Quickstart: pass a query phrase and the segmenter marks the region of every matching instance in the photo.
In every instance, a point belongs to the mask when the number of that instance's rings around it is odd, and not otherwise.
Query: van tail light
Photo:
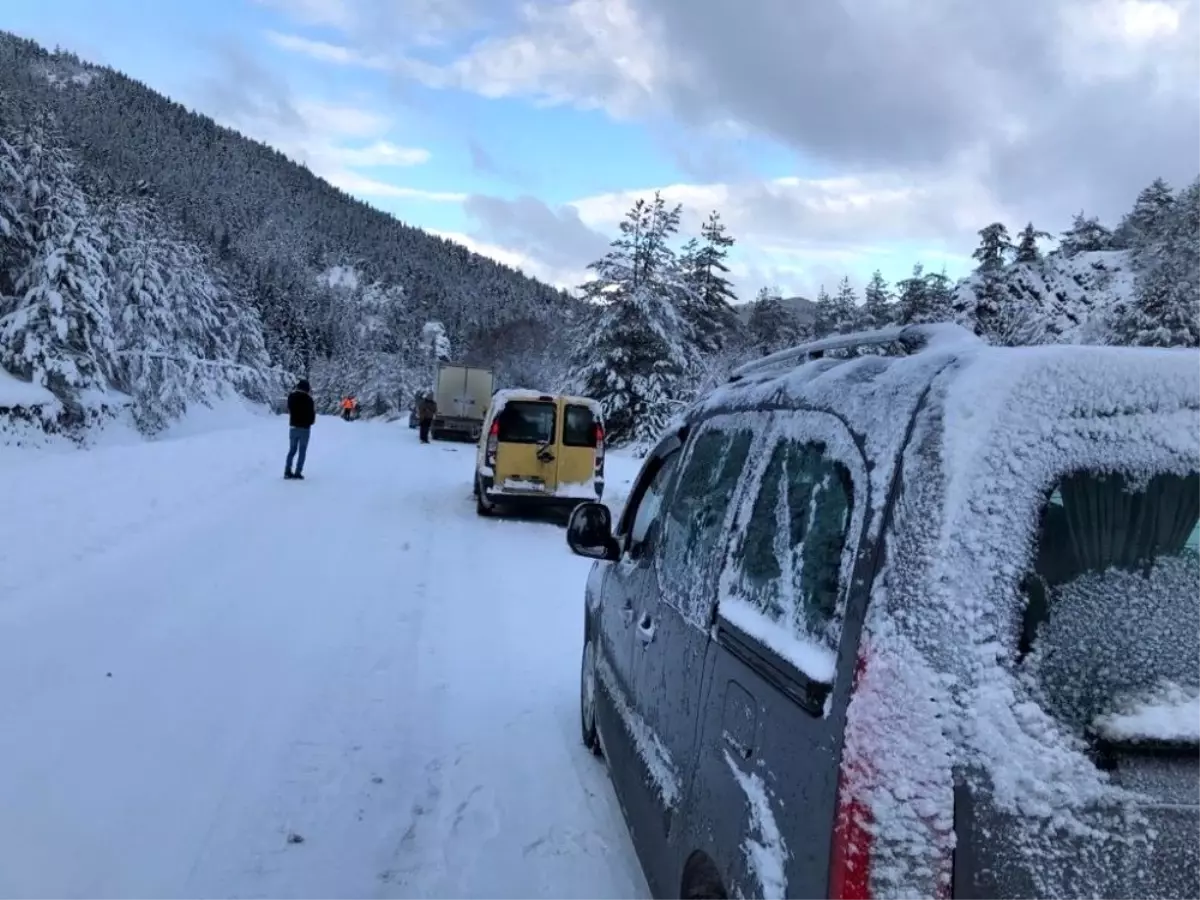
[[[830,900],[868,900],[872,897],[870,885],[871,858],[873,846],[872,819],[869,809],[860,797],[853,795],[852,783],[862,785],[866,762],[859,756],[846,763],[843,748],[843,763],[838,772],[835,815],[828,892]],[[860,650],[856,663],[851,697],[858,690],[866,671],[866,653]],[[846,738],[850,738],[848,721]],[[849,742],[844,740],[843,747]]]
[[[860,745],[848,762],[843,749],[843,763],[838,773],[836,806],[828,891],[831,900],[870,900],[872,896],[871,872],[876,839],[873,816],[863,797],[862,787],[877,779],[870,754]],[[930,896],[937,900],[948,900],[952,895],[953,851],[932,850],[939,856],[933,860]],[[856,661],[852,692],[853,697],[861,688],[871,690],[870,685],[864,685],[868,656],[864,642]],[[844,748],[850,744],[852,723],[848,722]],[[945,841],[936,841],[936,845],[945,846]],[[933,822],[926,821],[932,829],[936,828]]]
[[[597,422],[594,426],[595,450],[595,472],[597,476],[602,475],[604,467],[605,441],[605,433],[602,425]]]
[[[489,431],[485,454],[485,462],[488,467],[493,467],[495,466],[498,449],[500,427],[498,421],[493,421]]]

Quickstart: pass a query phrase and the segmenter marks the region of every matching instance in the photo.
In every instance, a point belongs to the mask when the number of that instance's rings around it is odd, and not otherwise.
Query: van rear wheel
[[[493,515],[495,509],[494,505],[489,503],[486,498],[486,494],[478,478],[476,478],[475,487],[476,509],[478,517],[489,517]]]

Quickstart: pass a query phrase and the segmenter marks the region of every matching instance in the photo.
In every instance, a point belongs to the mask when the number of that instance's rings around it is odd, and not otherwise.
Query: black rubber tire
[[[595,701],[596,681],[594,644],[590,638],[585,641],[581,662],[580,693],[581,738],[584,745],[596,756],[601,756],[601,747],[595,719]]]
[[[484,493],[481,486],[477,486],[475,497],[476,499],[476,511],[478,516],[483,517],[491,517],[495,511],[494,505],[488,505],[485,498]]]

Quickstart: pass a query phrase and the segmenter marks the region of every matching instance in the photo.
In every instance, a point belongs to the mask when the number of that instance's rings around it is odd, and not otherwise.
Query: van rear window
[[[1200,475],[1161,474],[1138,482],[1123,475],[1080,471],[1065,477],[1049,497],[1042,515],[1034,564],[1024,583],[1027,604],[1021,635],[1022,665],[1045,708],[1078,734],[1093,732],[1099,723],[1143,705],[1167,690],[1192,697],[1200,691],[1200,559],[1196,547],[1197,524],[1200,519]]]
[[[502,442],[513,443],[545,443],[553,441],[556,417],[554,404],[535,401],[519,401],[508,403],[496,418],[499,427],[498,439]]]
[[[563,445],[573,447],[589,447],[594,448],[596,444],[595,418],[591,409],[585,406],[573,405],[566,406],[563,430]]]

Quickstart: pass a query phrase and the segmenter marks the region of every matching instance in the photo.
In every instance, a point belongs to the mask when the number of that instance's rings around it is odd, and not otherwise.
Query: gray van
[[[580,692],[582,741],[605,759],[647,879],[656,897],[1200,897],[1200,562],[1195,545],[1200,508],[1200,351],[1098,347],[992,348],[955,326],[932,324],[833,337],[755,361],[697,404],[647,457],[618,523],[601,503],[585,503],[574,512],[567,537],[573,552],[597,560],[587,582]]]

